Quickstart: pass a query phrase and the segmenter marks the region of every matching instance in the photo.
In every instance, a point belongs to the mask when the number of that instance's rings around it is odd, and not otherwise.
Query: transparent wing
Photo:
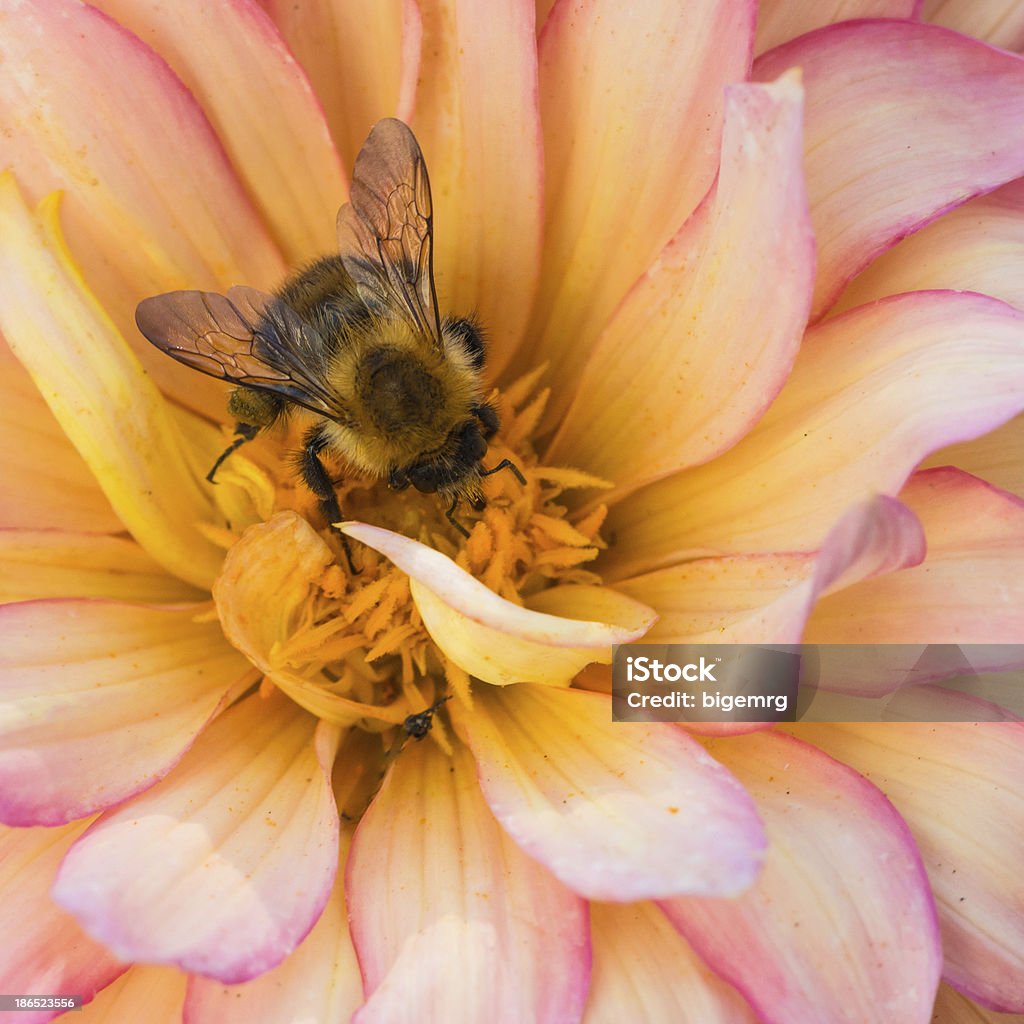
[[[180,362],[209,375],[239,385],[267,391],[334,419],[344,418],[344,411],[326,385],[328,350],[321,336],[280,299],[250,287],[232,287],[226,295],[197,291],[171,292],[143,300],[136,309],[136,322],[141,332],[152,344]]]
[[[441,332],[432,267],[432,201],[426,166],[419,146],[411,130],[398,119],[384,119],[374,126],[356,159],[349,202],[340,209],[337,222],[339,249],[346,270],[355,282],[362,300],[371,308],[397,310],[426,339],[441,350]]]

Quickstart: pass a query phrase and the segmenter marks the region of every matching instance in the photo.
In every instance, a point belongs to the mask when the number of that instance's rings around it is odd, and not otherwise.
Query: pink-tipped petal
[[[672,1022],[676,1024],[758,1024],[752,1009],[734,989],[710,971],[654,904],[644,902],[628,904],[591,903],[590,911],[593,952],[593,972],[583,1023],[588,1024],[621,1024],[626,1021]]]
[[[181,1024],[187,976],[172,968],[134,965],[112,984],[99,993],[83,1012],[67,1019],[79,1024],[120,1024],[145,1020],[145,1024]]]
[[[348,1022],[364,1001],[361,976],[350,936],[343,883],[343,870],[350,843],[348,831],[342,831],[338,873],[328,902],[312,930],[284,962],[251,981],[230,987],[196,975],[190,978],[184,1013],[186,1024],[280,1024],[286,1020],[301,1024],[317,1022]]]
[[[733,777],[711,758],[700,744],[669,723],[613,723],[611,697],[527,684],[504,688],[485,688],[475,693],[472,713],[455,706],[453,720],[473,751],[486,803],[510,837],[572,890],[590,899],[623,902],[685,894],[733,896],[750,886],[757,875],[765,848],[762,826],[750,798]]]
[[[1019,497],[1024,498],[1024,416],[1018,416],[1001,427],[971,441],[947,447],[936,452],[922,463],[922,468],[957,467]]]
[[[545,155],[545,249],[537,301],[524,353],[531,365],[550,359],[552,378],[565,384],[553,392],[548,421],[555,423],[573,395],[572,387],[595,340],[619,301],[672,237],[709,188],[717,170],[724,99],[722,86],[746,78],[753,36],[754,4],[746,0],[699,0],[681,5],[673,0],[649,0],[640,11],[614,0],[559,0],[548,17],[540,41],[540,93]]]
[[[519,606],[497,595],[442,553],[394,532],[360,523],[344,523],[343,532],[384,555],[410,577],[411,592],[427,630],[442,652],[469,674],[500,686],[525,681],[564,686],[589,662],[610,663],[612,645],[631,642],[644,634],[655,619],[651,610],[628,598],[610,591],[593,595],[592,588],[554,588],[538,600],[541,606],[554,610],[561,596],[572,610],[574,597],[581,596],[581,618],[571,618]],[[610,623],[586,619],[587,611],[596,607],[612,615]]]
[[[740,778],[755,800],[765,822],[769,842],[764,871],[753,889],[730,902],[688,897],[661,902],[661,907],[711,968],[737,987],[766,1024],[927,1024],[941,968],[941,954],[934,906],[921,860],[908,829],[882,793],[861,776],[812,747],[772,730],[730,740],[709,741],[710,749]]]
[[[921,518],[928,546],[927,558],[918,566],[862,582],[824,598],[818,605],[808,624],[806,642],[828,644],[1017,644],[1024,638],[1024,499],[1015,498],[957,469],[941,468],[915,473],[899,496]]]
[[[140,40],[89,5],[73,0],[41,0],[27,4],[5,4],[0,14],[0,59],[6,71],[0,79],[0,123],[5,129],[4,159],[34,202],[56,189],[65,190],[67,234],[91,287],[126,337],[135,340],[134,309],[141,297],[183,287],[223,288],[241,282],[264,288],[275,285],[284,271],[280,256],[195,99],[163,61]],[[187,406],[221,414],[224,388],[167,358],[139,337],[137,351],[158,383]]]
[[[332,727],[320,727],[315,739],[316,720],[278,694],[266,699],[256,694],[228,710],[208,728],[171,775],[149,791],[101,817],[67,854],[53,890],[56,901],[76,916],[87,931],[125,959],[170,964],[229,983],[246,981],[279,964],[312,928],[328,898],[337,868],[338,816],[330,783],[330,772],[338,737]]]
[[[0,958],[0,988],[5,994],[78,994],[88,1001],[127,969],[112,953],[88,937],[71,917],[54,904],[48,892],[61,858],[88,823],[76,822],[61,828],[14,829],[0,826],[0,929],[6,937],[4,957]],[[41,1010],[3,1014],[24,1024],[44,1024],[60,1014],[59,1010]]]
[[[478,314],[488,333],[487,372],[493,377],[501,373],[521,341],[537,287],[540,268],[544,194],[542,137],[538,96],[534,0],[505,0],[496,4],[482,4],[475,0],[421,0],[424,44],[413,125],[427,159],[434,196],[435,236],[434,262],[440,305],[456,314]]]
[[[701,555],[814,550],[837,518],[851,505],[875,493],[895,495],[919,460],[938,447],[979,435],[1006,421],[1024,406],[1024,314],[996,300],[968,293],[930,292],[896,296],[830,320],[808,333],[787,386],[752,433],[722,457],[638,491],[612,510],[606,528],[618,534],[618,544],[606,554],[605,578],[618,578]]]
[[[353,937],[368,994],[368,1004],[353,1018],[357,1024],[399,1024],[426,1021],[486,1021],[504,1024],[560,1022],[579,1019],[589,982],[590,953],[585,904],[521,851],[504,833],[481,798],[471,756],[459,746],[450,760],[432,743],[406,747],[358,828],[348,863],[346,883]]]
[[[167,573],[129,538],[56,530],[0,529],[0,603],[43,598],[73,597],[106,598],[122,601],[151,602],[193,602],[203,599],[203,593]]]
[[[0,337],[0,376],[3,400],[0,404],[0,435],[5,439],[0,448],[0,524],[5,527],[48,528],[99,533],[118,533],[123,527],[86,464],[67,438],[26,371]]]
[[[986,0],[980,3],[975,0],[924,0],[922,15],[925,20],[982,40],[994,46],[1016,51],[1024,49],[1024,9],[1017,0]]]
[[[819,552],[813,555],[753,555],[697,560],[616,582],[620,592],[649,603],[660,617],[645,638],[646,642],[676,643],[801,643],[807,618],[820,595],[830,589],[920,563],[925,553],[924,533],[914,513],[893,498],[877,498],[852,508],[827,535]]]
[[[216,517],[208,485],[201,483],[188,458],[186,444],[166,401],[83,280],[66,247],[59,222],[58,196],[50,196],[35,212],[29,208],[10,174],[0,174],[0,327],[17,358],[28,371],[63,430],[89,466],[118,516],[142,547],[169,572],[200,587],[209,587],[224,554],[195,528],[198,523]]]
[[[979,197],[942,215],[880,256],[850,282],[839,298],[832,312],[840,312],[888,295],[919,290],[942,289],[974,291],[1001,299],[1019,308],[1024,308],[1024,284],[1019,269],[1024,257],[1024,180],[1017,180],[987,195]]]
[[[749,432],[787,379],[806,324],[814,278],[814,249],[803,186],[802,92],[796,72],[768,86],[727,86],[720,172],[713,190],[615,312],[587,362],[573,402],[545,459],[556,462],[570,461],[616,484],[613,492],[601,496],[607,503],[636,487],[713,458]],[[642,339],[643,355],[638,357],[637,340]]]
[[[166,609],[92,600],[49,600],[7,605],[0,609],[0,819],[12,824],[60,824],[110,806],[151,786],[180,760],[231,687],[252,672],[248,662],[226,644],[216,624],[194,622],[199,606]]]
[[[805,138],[807,183],[819,259],[813,314],[824,314],[845,284],[876,256],[947,209],[1024,174],[1024,137],[1018,129],[1024,112],[1024,61],[939,27],[907,21],[883,20],[841,23],[818,30],[761,56],[754,66],[757,80],[770,81],[792,66],[802,67],[806,92]]]
[[[842,21],[870,18],[911,18],[917,15],[922,0],[818,0],[814,3],[794,3],[790,0],[760,0],[754,53],[760,54],[820,27]]]
[[[847,723],[800,726],[799,735],[870,777],[890,798],[911,829],[919,847],[938,906],[945,961],[944,978],[972,998],[1001,1011],[1024,1012],[1024,892],[1020,884],[1020,866],[1024,851],[1024,797],[1019,783],[1024,769],[1024,723],[960,722]]]
[[[259,0],[260,5],[268,12],[309,77],[346,166],[350,168],[371,127],[381,118],[394,116],[408,122],[412,114],[421,57],[422,29],[420,13],[416,0],[327,0],[317,3],[297,3],[292,0]]]
[[[199,102],[211,122],[248,194],[252,197],[289,263],[294,265],[333,250],[335,214],[347,195],[343,174],[321,107],[305,74],[287,48],[270,18],[253,0],[231,0],[213,4],[195,0],[177,0],[171,5],[158,0],[98,0],[96,6],[135,34],[164,58]]]

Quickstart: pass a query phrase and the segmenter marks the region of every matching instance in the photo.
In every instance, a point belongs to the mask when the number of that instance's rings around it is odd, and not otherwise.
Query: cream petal
[[[945,960],[944,978],[970,997],[1002,1011],[1024,1012],[1024,895],[1019,880],[1021,859],[1024,854],[1024,799],[1019,782],[1024,771],[1024,723],[966,722],[817,724],[798,727],[800,736],[870,777],[892,801],[915,835],[937,903]]]
[[[890,20],[839,23],[822,29],[768,52],[755,63],[754,77],[771,81],[788,68],[801,66],[806,92],[806,175],[818,253],[814,314],[827,311],[844,285],[876,256],[947,209],[1024,174],[1024,138],[1018,130],[1024,100],[1024,65],[1014,57],[932,25]]]
[[[147,553],[171,573],[198,586],[209,587],[223,554],[195,529],[197,523],[215,517],[207,487],[202,487],[189,465],[180,436],[166,402],[86,286],[69,255],[60,232],[56,202],[49,200],[35,216],[25,204],[10,175],[0,176],[0,327],[16,356],[28,370],[63,429],[91,469],[118,516]]]
[[[55,905],[48,891],[62,856],[89,823],[82,821],[59,828],[16,829],[0,826],[0,928],[7,938],[4,955],[0,960],[0,989],[7,993],[64,995],[77,994],[89,1001],[128,967],[83,932],[74,919]],[[49,1011],[24,1011],[15,1016],[25,1024],[43,1024],[59,1014]]]
[[[843,510],[874,493],[896,494],[922,456],[946,444],[978,436],[1007,420],[1024,406],[1024,315],[1001,302],[968,293],[930,292],[896,296],[826,322],[808,334],[787,386],[751,434],[719,459],[643,489],[612,510],[605,529],[617,535],[617,544],[603,556],[599,571],[612,579],[703,555],[814,550]]]
[[[545,247],[537,302],[522,355],[522,369],[549,359],[556,387],[548,411],[548,423],[556,423],[569,402],[585,358],[616,305],[669,241],[709,188],[716,174],[724,99],[722,86],[746,78],[753,36],[754,4],[744,0],[696,0],[682,5],[671,0],[648,0],[640,17],[635,7],[610,0],[557,3],[548,18],[539,42],[540,96],[545,158]]]
[[[345,727],[365,717],[400,725],[410,711],[403,700],[388,706],[361,703],[328,691],[322,684],[289,667],[283,648],[301,627],[308,626],[318,582],[335,560],[335,555],[305,519],[292,512],[282,512],[248,530],[226,555],[223,571],[212,591],[224,632],[229,641],[295,702],[320,718]],[[267,602],[267,594],[275,594],[274,602]]]
[[[611,502],[639,486],[717,456],[747,434],[785,383],[804,332],[813,285],[815,259],[802,176],[802,92],[796,72],[769,86],[727,86],[720,172],[714,189],[619,306],[588,359],[574,399],[544,460],[573,463],[616,483],[614,491],[601,493],[601,501]]]
[[[41,0],[31,3],[5,4],[0,15],[0,58],[6,71],[0,79],[0,122],[8,132],[3,155],[34,203],[57,188],[66,192],[68,242],[81,261],[91,287],[143,361],[158,384],[188,407],[221,412],[223,387],[168,359],[139,337],[134,327],[134,306],[144,296],[183,287],[223,288],[241,282],[261,287],[274,286],[284,271],[280,256],[195,99],[162,60],[143,43],[89,5],[72,0]]]
[[[127,1022],[143,1021],[147,1024],[180,1024],[187,976],[171,968],[135,965],[112,984],[99,993],[94,1001],[73,1018],[76,1024],[123,1024]]]
[[[346,166],[351,167],[371,127],[378,120],[392,115],[408,122],[412,114],[421,57],[422,25],[417,0],[323,0],[317,3],[297,3],[292,0],[259,0],[260,5],[269,13],[309,77]]]
[[[820,595],[830,589],[920,563],[925,554],[925,539],[920,523],[906,507],[894,499],[878,498],[851,509],[827,536],[816,555],[753,555],[695,560],[616,582],[618,590],[653,607],[660,618],[645,637],[647,643],[802,643],[807,619]]]
[[[216,625],[194,622],[198,606],[165,609],[92,600],[52,600],[6,605],[0,611],[0,817],[10,824],[60,824],[110,806],[151,786],[174,766],[202,730],[228,691],[252,673],[248,663],[225,643]]]
[[[710,971],[654,904],[642,902],[630,904],[593,903],[590,908],[593,955],[593,974],[582,1024],[620,1024],[628,1020],[680,1024],[758,1024],[753,1012],[740,994]]]
[[[610,663],[612,645],[634,641],[645,633],[654,619],[650,610],[630,599],[609,593],[598,596],[589,588],[568,588],[567,595],[554,588],[538,600],[543,607],[554,608],[560,604],[572,606],[578,597],[583,615],[589,609],[602,609],[617,616],[609,623],[565,617],[516,605],[494,593],[440,552],[401,535],[362,523],[345,522],[343,532],[379,552],[409,575],[411,592],[426,628],[442,652],[470,675],[497,685],[528,681],[565,687],[588,662]]]
[[[983,4],[972,0],[924,0],[922,15],[925,20],[982,40],[992,45],[1011,50],[1024,49],[1024,9],[1017,0],[987,0]]]
[[[198,101],[211,122],[248,194],[255,199],[259,210],[289,263],[294,265],[334,249],[335,214],[347,195],[343,171],[321,108],[306,75],[286,47],[271,19],[252,0],[232,0],[213,4],[196,0],[179,0],[171,5],[158,0],[98,0],[95,6],[127,28],[163,57]]]
[[[471,756],[460,746],[449,759],[432,743],[406,747],[357,830],[346,875],[352,932],[369,999],[355,1022],[488,1021],[503,1024],[579,1020],[589,979],[590,953],[586,906],[516,846],[494,820],[480,796]]]
[[[144,602],[193,602],[203,599],[203,593],[167,573],[133,541],[127,538],[56,530],[0,529],[0,602],[63,597],[85,597]]]
[[[453,721],[475,757],[484,799],[510,838],[572,890],[590,899],[624,902],[683,894],[735,896],[756,879],[764,852],[764,832],[750,798],[733,777],[706,754],[703,746],[669,723],[613,723],[610,696],[525,684],[506,688],[485,688],[475,693],[472,713],[454,704]]]
[[[952,465],[981,478],[991,484],[1024,499],[1024,416],[1018,416],[997,429],[971,441],[941,449],[922,463],[922,468],[934,468]]]
[[[115,533],[124,529],[83,459],[70,443],[29,376],[4,341],[0,338],[0,378],[3,382],[3,400],[0,404],[0,435],[5,441],[0,447],[0,521],[5,527],[38,528],[43,527],[79,531]]]
[[[229,983],[246,981],[279,964],[312,928],[329,897],[338,861],[338,813],[329,781],[338,736],[334,727],[320,726],[314,742],[316,720],[278,694],[265,699],[257,694],[226,711],[207,729],[173,773],[152,789],[102,816],[67,854],[54,885],[54,899],[77,917],[87,931],[125,959],[170,964]]]
[[[489,375],[498,376],[520,343],[535,295],[540,267],[544,185],[533,0],[506,0],[497,4],[482,4],[474,0],[421,0],[424,41],[413,126],[425,153],[434,195],[435,239],[434,268],[441,307],[457,315],[475,313],[487,328]]]
[[[313,928],[296,949],[284,962],[249,982],[228,986],[195,975],[190,978],[184,1013],[187,1024],[281,1024],[286,1021],[302,1024],[349,1021],[364,1001],[362,982],[350,935],[342,877],[350,842],[347,831],[342,830],[339,869],[329,901]]]
[[[1018,271],[1024,256],[1024,183],[1022,179],[951,210],[901,241],[880,256],[850,282],[839,298],[832,312],[839,312],[893,294],[918,290],[943,289],[977,291],[1024,309],[1024,284]]]
[[[762,0],[759,6],[755,52],[759,54],[815,29],[837,22],[865,18],[910,18],[915,16],[922,0],[819,0],[815,3],[793,3],[789,0]]]
[[[753,889],[731,901],[686,897],[661,902],[663,910],[706,962],[744,995],[764,1021],[774,1024],[880,1024],[928,1022],[941,967],[941,953],[932,899],[919,855],[907,828],[880,791],[860,776],[812,747],[772,730],[729,740],[709,741],[709,749],[742,779],[764,818],[769,842],[764,871]]]
[[[1015,644],[1024,636],[1024,502],[954,468],[940,468],[915,473],[899,496],[920,517],[929,549],[921,565],[859,583],[825,598],[818,604],[808,624],[805,642],[827,644]]]

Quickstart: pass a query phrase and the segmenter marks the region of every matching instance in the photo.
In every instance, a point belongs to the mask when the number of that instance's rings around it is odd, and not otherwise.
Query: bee
[[[481,478],[509,468],[523,485],[526,479],[508,458],[489,470],[481,464],[500,425],[497,410],[483,399],[484,338],[475,319],[439,315],[433,272],[433,221],[430,185],[422,152],[411,130],[398,119],[385,119],[374,125],[355,162],[349,200],[337,213],[338,254],[323,257],[285,282],[274,295],[246,286],[231,287],[225,295],[192,290],[166,293],[142,300],[135,314],[139,330],[154,346],[187,366],[234,384],[227,408],[236,421],[234,441],[217,460],[206,478],[212,482],[218,468],[233,451],[282,419],[294,405],[314,413],[318,420],[305,434],[296,459],[301,476],[330,524],[343,519],[332,480],[321,458],[326,451],[338,455],[358,473],[387,480],[389,487],[437,494],[448,503],[446,519],[466,537],[469,533],[454,517],[460,500],[479,511],[485,506]],[[346,538],[342,535],[350,568],[354,571]]]

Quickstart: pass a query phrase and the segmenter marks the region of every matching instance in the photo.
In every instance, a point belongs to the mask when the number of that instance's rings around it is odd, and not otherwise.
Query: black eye
[[[437,470],[429,464],[420,464],[409,467],[406,471],[408,478],[416,489],[424,493],[436,493],[439,483]]]

